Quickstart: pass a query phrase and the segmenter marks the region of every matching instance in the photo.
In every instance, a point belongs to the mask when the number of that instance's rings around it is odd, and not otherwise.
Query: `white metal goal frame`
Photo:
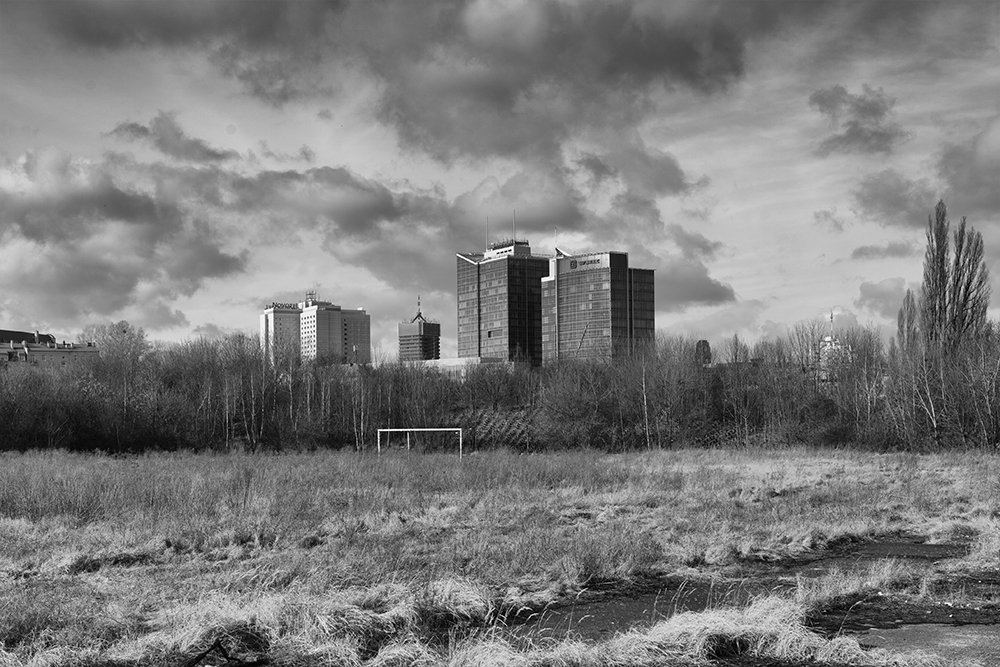
[[[377,430],[377,453],[381,455],[381,440],[383,432],[387,434],[387,444],[388,442],[388,434],[395,432],[406,432],[407,436],[407,450],[411,449],[410,432],[457,432],[459,445],[459,458],[462,459],[463,453],[463,428],[381,428]]]

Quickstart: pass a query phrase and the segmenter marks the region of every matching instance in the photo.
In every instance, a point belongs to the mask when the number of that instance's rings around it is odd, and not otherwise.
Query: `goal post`
[[[410,450],[411,444],[410,437],[410,433],[415,432],[452,432],[458,434],[459,454],[460,461],[463,456],[463,428],[381,428],[377,430],[377,453],[381,455],[381,444],[382,434],[385,433],[387,442],[390,434],[394,432],[405,432],[407,435],[407,450]]]

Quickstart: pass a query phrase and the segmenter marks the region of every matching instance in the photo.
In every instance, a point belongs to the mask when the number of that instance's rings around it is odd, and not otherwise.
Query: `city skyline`
[[[939,199],[983,234],[995,294],[1000,282],[1000,2],[571,2],[363,3],[186,1],[0,2],[0,327],[42,331],[71,340],[86,324],[127,319],[160,341],[255,330],[261,302],[297,302],[308,289],[371,314],[373,354],[394,355],[398,324],[421,294],[424,312],[441,323],[441,357],[458,356],[453,254],[477,251],[514,230],[542,254],[619,250],[655,272],[656,328],[716,341],[736,333],[751,339],[779,335],[798,321],[837,314],[838,322],[872,323],[890,332],[905,289],[920,283],[926,219]]]

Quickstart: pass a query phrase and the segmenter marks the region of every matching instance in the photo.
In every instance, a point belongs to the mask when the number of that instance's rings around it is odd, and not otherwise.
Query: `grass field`
[[[381,456],[335,453],[268,455],[156,455],[128,459],[43,452],[0,456],[0,619],[0,665],[177,664],[222,638],[229,653],[266,656],[275,664],[385,665],[406,664],[682,664],[718,654],[720,636],[751,653],[842,664],[936,664],[932,658],[859,652],[852,639],[825,640],[801,627],[806,608],[859,582],[819,582],[796,596],[758,601],[750,607],[679,615],[643,632],[592,645],[570,642],[544,647],[514,647],[491,623],[504,609],[543,605],[596,585],[624,585],[635,579],[798,558],[847,539],[911,533],[936,541],[970,541],[972,553],[955,567],[976,571],[1000,569],[1000,455],[975,452],[922,455],[798,449],[756,451],[730,449],[663,451],[612,456],[589,451],[536,455],[481,451],[460,461],[454,455],[397,453]]]

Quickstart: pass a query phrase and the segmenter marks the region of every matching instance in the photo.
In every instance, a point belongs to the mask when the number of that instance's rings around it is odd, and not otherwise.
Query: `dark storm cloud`
[[[126,0],[111,2],[103,0],[54,0],[38,3],[18,3],[4,9],[4,16],[16,31],[20,23],[40,23],[72,47],[100,51],[145,48],[196,49],[202,51],[219,70],[240,82],[249,94],[274,105],[331,92],[317,80],[322,54],[332,52],[336,35],[329,30],[331,24],[335,25],[343,3],[334,1],[232,0]]]
[[[312,2],[81,2],[47,2],[18,13],[35,14],[68,43],[86,48],[192,47],[202,49],[223,73],[239,81],[249,94],[273,105],[331,93],[327,76],[331,64],[346,64],[376,78],[383,92],[378,106],[380,119],[396,128],[404,144],[446,160],[459,156],[533,155],[551,158],[573,127],[630,124],[650,113],[649,95],[665,88],[684,87],[706,94],[721,92],[745,75],[745,43],[754,32],[776,24],[778,13],[768,6],[745,3],[564,2],[542,0],[518,6],[484,2],[452,3],[406,2],[340,4]]]
[[[843,218],[836,215],[836,209],[832,210],[822,210],[814,212],[814,223],[819,226],[828,228],[838,232],[843,231],[846,222]]]
[[[500,197],[494,200],[497,204],[509,203],[509,210],[517,212],[517,230],[549,232],[554,228],[566,230],[579,229],[585,221],[582,199],[579,193],[565,181],[562,174],[557,172],[525,170],[512,176],[498,189]],[[501,216],[501,221],[508,216]]]
[[[995,117],[988,123],[986,128],[966,143],[950,143],[943,146],[937,157],[937,172],[947,186],[944,199],[950,210],[961,211],[972,223],[1000,222],[1000,134],[1000,118]]]
[[[228,336],[236,332],[236,330],[232,328],[218,325],[214,323],[206,323],[195,327],[192,331],[192,336],[209,340],[218,340]],[[299,298],[298,294],[295,299]],[[258,305],[254,304],[255,308]]]
[[[736,296],[732,287],[711,277],[706,266],[693,258],[681,257],[679,258],[667,258],[658,262],[654,266],[640,265],[644,268],[655,268],[655,294],[657,308],[675,312],[682,311],[693,305],[719,305],[736,301]]]
[[[921,252],[909,242],[890,242],[883,246],[870,245],[860,246],[854,249],[849,257],[853,260],[862,260],[909,257]]]
[[[891,120],[895,99],[888,97],[881,88],[876,90],[864,84],[861,94],[855,95],[848,92],[844,87],[839,85],[816,91],[809,97],[809,104],[829,119],[832,125],[839,130],[822,141],[817,150],[818,155],[826,156],[832,153],[874,153],[891,154],[897,145],[908,139],[911,135],[898,124]]]
[[[306,98],[327,97],[338,89],[338,67],[370,77],[381,93],[376,105],[379,119],[396,129],[404,145],[444,160],[466,157],[514,156],[556,159],[567,137],[580,128],[629,128],[657,111],[654,100],[664,90],[685,88],[703,95],[722,94],[746,75],[747,44],[792,30],[818,31],[813,57],[820,63],[850,52],[865,53],[917,47],[925,58],[962,54],[990,45],[997,20],[977,3],[888,2],[660,2],[639,0],[618,2],[541,0],[519,3],[471,2],[317,2],[160,0],[156,2],[78,0],[12,4],[4,12],[16,29],[25,16],[42,23],[67,43],[88,49],[200,48],[221,71],[239,81],[248,94],[275,106]],[[901,138],[897,127],[885,120],[891,105],[881,92],[867,89],[858,95],[817,92],[819,107],[844,119],[844,131],[832,138],[828,150],[890,150]],[[963,40],[943,40],[935,29],[937,19],[963,26]]]
[[[608,164],[598,155],[591,153],[586,153],[575,163],[584,171],[597,183],[601,183],[608,179],[617,176],[617,170]]]
[[[226,44],[215,49],[210,56],[210,60],[224,75],[239,81],[248,94],[273,106],[279,107],[293,101],[309,98],[333,96],[334,88],[324,83],[321,72],[314,69],[319,60],[318,54],[305,53],[293,43],[266,49],[248,49],[238,44]]]
[[[862,179],[859,185],[852,193],[856,213],[862,217],[882,224],[921,229],[926,226],[927,216],[932,212],[937,199],[929,184],[923,181],[916,181],[908,179],[893,169],[887,169],[880,172],[870,174]]]
[[[699,233],[686,230],[676,223],[664,225],[658,209],[652,200],[632,192],[627,192],[614,198],[608,217],[595,219],[590,228],[593,236],[603,248],[623,250],[630,252],[630,266],[655,269],[656,309],[671,311],[681,311],[693,305],[717,305],[733,301],[737,298],[732,287],[712,277],[704,261],[712,259],[722,244],[708,239]],[[672,242],[681,252],[681,256],[659,254],[650,250],[651,245]]]
[[[112,174],[100,169],[89,169],[72,165],[67,157],[53,151],[29,152],[13,169],[34,182],[55,182],[55,188],[20,191],[0,189],[0,208],[6,213],[0,221],[0,231],[15,229],[26,239],[40,243],[74,243],[91,236],[95,229],[110,221],[119,221],[140,230],[143,236],[153,241],[175,232],[181,222],[178,208],[171,202],[158,202],[151,195],[115,182]]]
[[[225,180],[231,196],[230,208],[244,213],[259,212],[273,215],[277,223],[285,227],[293,221],[304,227],[322,227],[328,235],[344,234],[353,237],[378,237],[379,225],[382,221],[398,219],[401,214],[400,205],[391,191],[382,184],[362,177],[345,168],[334,168],[325,166],[302,171],[263,171],[250,176],[229,175]]]
[[[723,91],[744,75],[745,38],[741,21],[756,10],[745,5],[728,4],[724,11],[710,3],[670,6],[657,3],[585,3],[533,2],[520,6],[473,2],[456,11],[443,13],[428,29],[427,41],[395,52],[375,36],[376,47],[361,45],[357,47],[387,85],[380,109],[380,119],[396,127],[406,145],[447,160],[460,155],[554,156],[564,139],[576,126],[629,126],[651,112],[650,95],[665,88],[686,87],[707,94]],[[362,23],[370,31],[386,19],[375,15]],[[348,13],[360,11],[356,4]]]
[[[715,253],[724,246],[721,242],[709,240],[700,233],[687,231],[679,225],[675,223],[667,226],[667,232],[670,237],[678,246],[685,257],[693,259],[700,258],[707,260],[715,259]]]
[[[186,295],[190,295],[197,291],[206,279],[223,277],[243,272],[249,258],[249,253],[246,249],[235,255],[227,253],[215,244],[208,226],[203,223],[194,223],[191,230],[174,241],[166,252],[162,252],[162,269],[171,282],[174,289]]]
[[[397,190],[392,193],[399,214],[393,219],[378,223],[378,235],[349,246],[331,241],[326,246],[331,253],[349,263],[370,268],[392,287],[411,290],[417,288],[430,292],[453,293],[455,286],[454,252],[482,251],[486,244],[486,215],[490,217],[490,241],[512,237],[515,209],[517,238],[527,238],[535,252],[552,252],[537,243],[537,235],[583,228],[590,223],[587,212],[581,206],[578,193],[560,178],[560,172],[527,170],[515,174],[503,182],[489,177],[472,189],[449,201],[441,190]],[[384,257],[393,257],[393,262],[386,262]]]
[[[183,312],[172,307],[165,301],[157,299],[155,300],[142,301],[137,304],[138,315],[134,318],[136,325],[152,330],[175,328],[189,325],[189,320]]]
[[[219,162],[240,157],[235,151],[212,148],[205,141],[187,136],[176,120],[176,114],[161,111],[147,126],[132,122],[119,123],[108,135],[126,141],[146,141],[166,155],[180,159],[198,162]]]
[[[648,147],[636,136],[631,142],[622,143],[602,157],[602,161],[616,170],[630,188],[645,196],[658,196],[688,193],[693,187],[674,156],[654,148]]]
[[[7,243],[33,243],[33,251],[18,258],[17,265],[0,267],[14,300],[26,307],[37,296],[54,319],[77,323],[87,315],[112,316],[127,307],[134,308],[150,328],[185,323],[184,316],[167,305],[180,294],[192,295],[208,279],[237,274],[245,269],[247,253],[230,254],[207,226],[194,220],[166,187],[146,190],[129,181],[142,166],[130,164],[113,155],[102,163],[77,163],[53,150],[27,154],[18,162],[4,167],[18,187],[0,190],[0,208],[6,212],[0,230]]]
[[[263,47],[279,45],[293,38],[305,39],[314,38],[322,34],[326,17],[339,11],[342,3],[334,1],[286,2],[282,0],[255,0],[249,3],[242,0],[159,0],[152,2],[141,0],[109,2],[105,0],[52,0],[41,3],[30,3],[12,8],[9,15],[14,22],[21,18],[42,20],[47,26],[71,45],[102,50],[161,46],[172,47],[204,45],[221,39],[249,46]]]
[[[858,298],[854,301],[854,305],[879,315],[887,319],[895,319],[903,300],[906,288],[905,280],[901,277],[882,280],[878,283],[864,282],[860,285]]]

